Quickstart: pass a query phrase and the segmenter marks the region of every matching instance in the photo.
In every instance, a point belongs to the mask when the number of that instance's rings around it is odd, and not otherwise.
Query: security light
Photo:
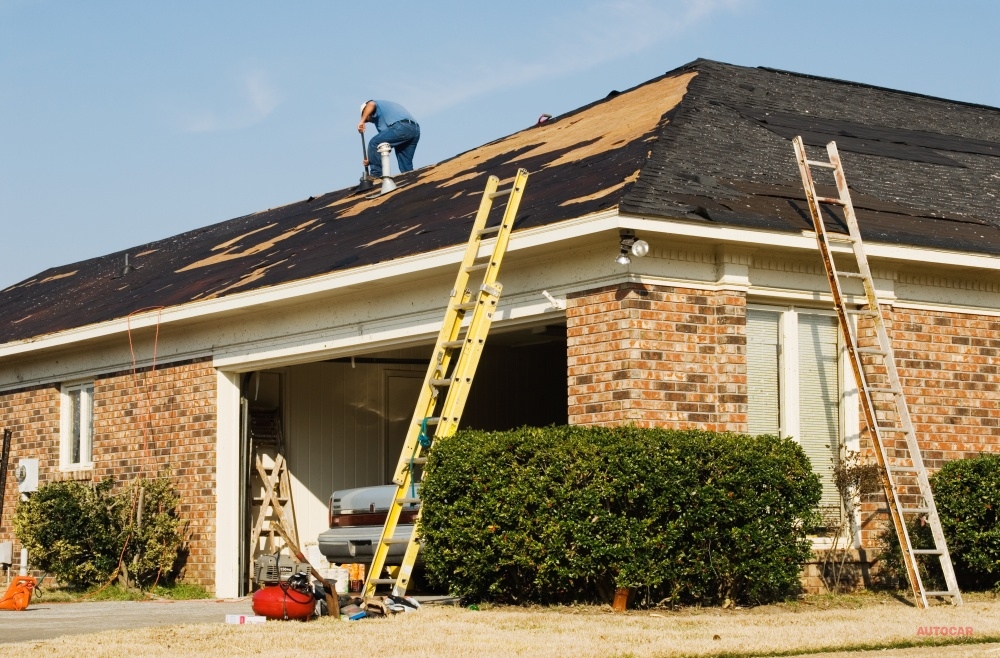
[[[629,265],[631,262],[630,254],[640,258],[645,256],[649,250],[649,246],[647,242],[636,238],[635,234],[632,231],[624,230],[620,234],[620,253],[614,261],[620,265]]]

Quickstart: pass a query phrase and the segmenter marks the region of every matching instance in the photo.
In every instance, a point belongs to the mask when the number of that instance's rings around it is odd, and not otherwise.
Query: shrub
[[[1000,455],[983,454],[974,458],[950,461],[932,477],[931,482],[942,525],[960,585],[963,589],[1000,589]]]
[[[113,480],[107,479],[96,485],[80,482],[55,482],[44,485],[26,501],[19,503],[14,520],[15,533],[29,552],[31,564],[76,590],[104,584],[116,574],[124,586],[149,585],[161,578],[170,579],[182,542],[182,523],[177,514],[178,498],[168,478],[149,480],[139,478],[113,493]]]
[[[456,594],[509,602],[563,602],[609,598],[616,586],[646,586],[651,594],[671,601],[711,603],[731,600],[754,604],[774,600],[799,590],[799,571],[811,552],[807,534],[815,519],[821,484],[798,445],[791,440],[772,437],[627,427],[595,428],[563,426],[496,432],[463,431],[441,442],[432,450],[421,494],[424,504],[420,530],[426,546],[422,552],[430,582],[446,585]]]
[[[973,591],[1000,588],[1000,459],[1000,455],[981,455],[973,458],[948,462],[930,480],[942,527],[960,588]],[[907,588],[908,582],[895,529],[889,524],[879,535],[880,563],[877,585],[889,588]],[[919,556],[918,562],[926,590],[947,590],[937,556]],[[907,522],[908,533],[915,549],[934,548],[930,526],[918,519],[910,518]]]
[[[14,519],[14,529],[23,546],[28,549],[30,561],[36,568],[50,573],[60,581],[74,588],[83,588],[107,579],[117,564],[120,545],[119,530],[116,526],[110,479],[95,486],[77,481],[57,482],[44,485],[26,501],[19,502]]]

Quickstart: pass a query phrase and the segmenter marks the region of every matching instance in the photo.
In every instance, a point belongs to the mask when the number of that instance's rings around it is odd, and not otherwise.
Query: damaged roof
[[[51,269],[0,292],[0,344],[123,317],[141,308],[174,306],[397,259],[465,242],[488,174],[510,181],[518,167],[533,173],[520,210],[517,229],[538,226],[617,207],[621,212],[798,233],[811,225],[789,139],[800,133],[811,146],[838,141],[863,234],[867,240],[1000,255],[1000,110],[831,79],[699,60],[650,81],[442,162],[396,177],[405,186],[388,196],[369,199],[344,189],[128,249],[133,270],[124,274],[125,251]],[[841,219],[831,213],[828,222],[835,231]]]

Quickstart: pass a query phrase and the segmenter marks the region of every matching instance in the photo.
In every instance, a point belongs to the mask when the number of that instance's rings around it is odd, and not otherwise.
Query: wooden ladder
[[[873,442],[890,513],[900,544],[907,573],[918,607],[927,608],[929,596],[949,597],[954,605],[960,605],[962,600],[918,442],[916,437],[874,284],[841,160],[835,142],[826,144],[829,161],[808,160],[802,136],[796,136],[793,144],[815,231],[853,371],[855,375],[866,422]],[[926,591],[920,572],[918,556],[937,556],[946,586],[943,591]],[[921,518],[930,526],[935,548],[914,548],[906,520]],[[823,197],[817,193],[811,167],[832,170],[838,192],[838,197]],[[823,205],[841,207],[849,234],[828,232],[823,219]],[[861,281],[867,302],[859,309],[845,301],[841,279]],[[839,271],[833,258],[831,244],[848,245],[856,262],[857,271]],[[852,317],[869,320],[877,340],[877,347],[859,348],[856,329]],[[906,485],[897,481],[897,477],[916,481],[919,491],[918,504],[904,505],[903,496],[909,497]],[[896,411],[893,425],[877,412],[877,405]],[[889,384],[872,384],[872,378],[884,378]]]

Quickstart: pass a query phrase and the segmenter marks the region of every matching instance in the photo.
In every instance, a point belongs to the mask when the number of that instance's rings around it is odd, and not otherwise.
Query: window
[[[820,311],[786,308],[750,307],[747,313],[748,430],[752,434],[775,434],[792,437],[799,442],[821,480],[823,488],[820,505],[823,515],[839,519],[841,507],[840,497],[834,482],[834,467],[840,457],[844,424],[842,416],[844,390],[841,365],[839,325],[835,314]]]
[[[63,386],[62,395],[61,434],[61,467],[68,470],[92,467],[93,409],[93,383]]]

